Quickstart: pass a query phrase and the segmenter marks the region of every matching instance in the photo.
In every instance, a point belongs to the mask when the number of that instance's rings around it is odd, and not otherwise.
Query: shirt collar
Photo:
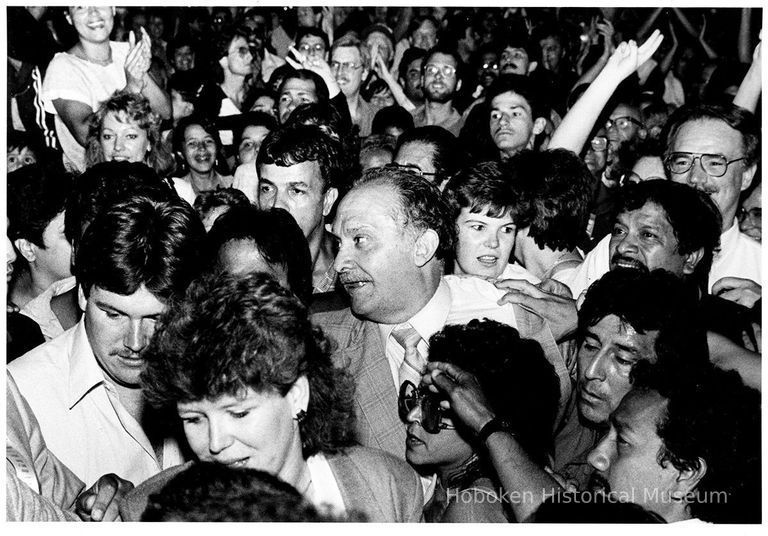
[[[424,341],[428,343],[430,337],[435,333],[444,327],[450,309],[451,301],[451,295],[447,283],[441,278],[437,289],[432,297],[423,308],[407,321],[419,334]],[[380,333],[385,344],[391,333],[399,324],[379,324]]]
[[[720,247],[718,251],[716,251],[714,257],[718,257],[723,251],[729,251],[733,249],[739,238],[740,230],[736,218],[731,226],[731,227],[721,234],[720,239]]]
[[[69,349],[69,359],[70,365],[68,382],[69,388],[67,404],[70,409],[76,405],[91,390],[105,381],[102,371],[97,362],[85,330],[85,314],[75,327],[71,345]]]

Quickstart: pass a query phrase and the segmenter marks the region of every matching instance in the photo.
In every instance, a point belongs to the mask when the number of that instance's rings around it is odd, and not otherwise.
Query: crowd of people
[[[761,8],[267,7],[139,7],[7,7],[8,58],[7,177],[7,520],[159,521],[761,523]]]

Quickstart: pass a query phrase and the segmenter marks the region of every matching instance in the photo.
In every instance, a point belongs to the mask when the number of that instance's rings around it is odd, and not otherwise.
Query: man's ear
[[[528,70],[528,74],[532,73],[537,67],[538,63],[537,61],[533,61],[529,62]]]
[[[742,173],[742,178],[741,191],[745,191],[751,184],[756,173],[757,164],[753,164],[753,165],[745,169]]]
[[[707,464],[705,460],[699,457],[698,460],[698,467],[680,471],[676,480],[676,489],[672,491],[672,497],[681,499],[693,492],[707,472]],[[665,463],[672,463],[668,461]]]
[[[421,234],[416,240],[414,246],[414,261],[417,267],[422,267],[425,265],[434,257],[439,244],[439,236],[434,230],[428,229]]]
[[[22,238],[17,238],[14,242],[15,247],[28,263],[33,263],[36,259],[36,254],[37,246],[26,239]]]
[[[225,71],[229,68],[228,63],[228,56],[224,56],[220,58],[219,63],[223,70],[224,69]]]
[[[293,384],[286,395],[291,405],[294,416],[298,414],[301,411],[307,411],[309,399],[310,389],[307,377],[303,374]]]
[[[332,209],[334,204],[338,197],[338,188],[332,187],[325,192],[323,200],[323,217],[328,216]]]
[[[456,93],[461,90],[462,85],[462,81],[460,78],[457,82],[456,88],[454,92],[455,93]]]
[[[702,247],[695,251],[686,255],[684,260],[683,271],[684,274],[689,275],[694,272],[696,267],[703,257],[704,255],[704,248]]]
[[[533,125],[532,136],[535,136],[543,132],[546,127],[546,118],[542,117],[535,118],[535,120]]]

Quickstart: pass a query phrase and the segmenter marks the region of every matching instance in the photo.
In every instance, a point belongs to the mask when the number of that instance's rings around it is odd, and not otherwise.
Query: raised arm
[[[751,57],[750,53],[751,49],[750,45],[751,25],[751,20],[752,8],[748,7],[741,8],[741,15],[738,40],[738,49],[739,59],[741,63],[749,63]]]
[[[662,74],[665,75],[668,73],[671,67],[676,53],[678,49],[679,44],[675,29],[672,20],[668,20],[668,24],[669,32],[671,36],[672,40],[672,46],[668,52],[664,57],[660,63],[659,67]]]
[[[707,23],[706,16],[702,16],[702,28],[698,33],[687,18],[679,8],[673,8],[673,11],[682,25],[689,34],[699,42],[709,59],[717,59],[718,55],[706,42],[704,38]]]
[[[596,24],[596,32],[602,35],[604,39],[603,53],[597,61],[585,72],[583,72],[581,76],[574,85],[572,89],[584,83],[592,83],[607,63],[611,55],[615,51],[615,46],[613,42],[613,38],[615,31],[612,23],[607,19],[602,22]]]
[[[639,48],[634,41],[624,42],[619,45],[600,73],[582,96],[567,113],[559,127],[555,130],[550,141],[549,148],[564,148],[579,154],[602,110],[619,84],[652,56],[663,40],[663,35],[656,29],[647,40]]]
[[[510,506],[518,521],[525,521],[538,507],[544,499],[562,491],[562,487],[550,474],[533,462],[515,438],[514,432],[501,428],[475,440],[479,443],[474,448],[484,450],[497,474],[499,482],[511,498],[518,497],[522,500],[510,500]],[[422,378],[422,383],[430,386],[432,390],[445,394],[448,399],[447,406],[451,408],[458,419],[477,437],[496,417],[489,407],[477,381],[472,375],[451,364],[431,361],[428,365],[428,371]]]
[[[140,93],[149,100],[151,109],[165,119],[171,118],[172,112],[172,105],[168,95],[154,80],[148,73],[151,62],[151,40],[142,26],[141,31],[141,40],[137,42],[133,30],[129,35],[130,49],[124,67],[127,82],[125,90],[135,93]]]
[[[660,15],[664,8],[661,7],[654,9],[647,19],[644,22],[637,32],[637,39],[639,40],[644,39],[655,23],[659,15]]]
[[[372,60],[374,63],[374,68],[377,74],[388,86],[397,104],[406,109],[407,111],[412,112],[416,107],[406,95],[403,89],[388,69],[377,48],[374,48]]]
[[[323,58],[314,56],[310,57],[304,55],[294,47],[290,45],[288,54],[285,59],[287,63],[296,69],[306,69],[314,72],[322,78],[328,89],[329,99],[333,98],[341,92],[340,88],[332,72],[329,64]],[[290,56],[290,52],[294,55],[295,59]]]
[[[760,40],[754,50],[750,67],[745,76],[738,90],[733,102],[737,105],[754,113],[756,110],[761,93],[761,42]]]

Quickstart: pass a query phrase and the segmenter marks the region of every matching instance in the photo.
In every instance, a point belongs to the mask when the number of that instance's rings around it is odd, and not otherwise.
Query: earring
[[[306,413],[305,410],[300,410],[296,415],[294,418],[298,423],[302,423],[306,417]]]

